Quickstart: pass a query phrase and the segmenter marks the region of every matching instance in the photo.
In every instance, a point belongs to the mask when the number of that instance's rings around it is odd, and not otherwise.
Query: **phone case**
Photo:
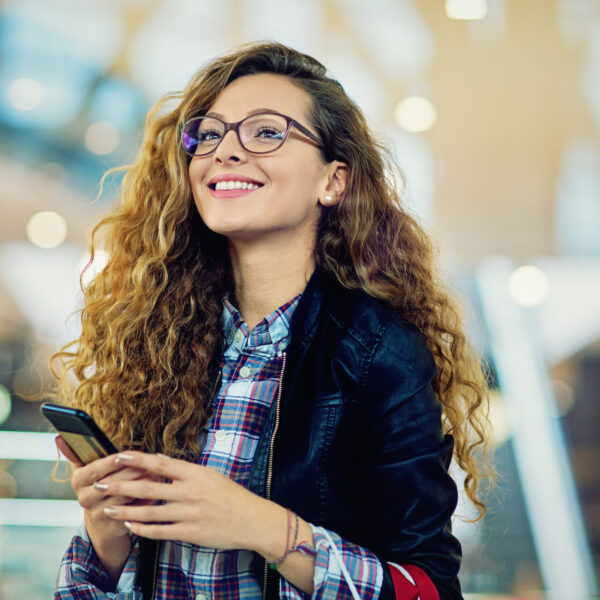
[[[41,407],[41,412],[56,429],[67,444],[80,459],[85,464],[118,451],[89,415],[83,411],[50,403],[44,403]]]

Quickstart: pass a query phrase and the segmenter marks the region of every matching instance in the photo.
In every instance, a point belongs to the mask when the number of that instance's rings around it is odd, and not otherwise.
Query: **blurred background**
[[[52,436],[39,413],[40,391],[52,381],[46,364],[52,351],[77,335],[79,280],[91,222],[114,203],[119,177],[110,178],[102,198],[97,201],[99,179],[107,169],[133,160],[146,111],[164,92],[180,89],[203,62],[241,42],[274,38],[318,57],[365,111],[373,127],[394,150],[405,175],[406,203],[420,216],[440,247],[440,260],[450,284],[465,298],[470,331],[488,362],[494,385],[491,415],[499,482],[489,494],[489,514],[475,526],[457,518],[453,525],[465,548],[461,578],[466,598],[548,598],[563,600],[596,597],[600,558],[600,244],[600,0],[584,0],[168,0],[2,0],[0,8],[0,599],[49,599],[60,558],[82,516],[69,485],[52,483],[50,472],[56,457]],[[473,510],[461,500],[458,513],[469,518]]]

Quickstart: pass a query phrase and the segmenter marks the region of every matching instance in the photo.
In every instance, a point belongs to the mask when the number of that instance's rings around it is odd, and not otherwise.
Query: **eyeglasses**
[[[322,143],[312,132],[295,120],[287,116],[273,112],[264,112],[251,115],[235,123],[227,123],[215,117],[198,117],[190,119],[184,123],[181,132],[181,141],[184,151],[191,156],[203,156],[214,152],[224,138],[228,131],[234,130],[242,147],[247,151],[254,154],[264,154],[272,152],[281,147],[287,138],[292,126],[302,133],[322,148]]]

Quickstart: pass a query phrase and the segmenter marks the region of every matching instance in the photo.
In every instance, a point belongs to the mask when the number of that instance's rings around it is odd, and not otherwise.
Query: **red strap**
[[[396,600],[439,600],[439,595],[432,581],[424,571],[418,567],[413,565],[401,565],[408,572],[415,582],[416,586],[411,583],[401,571],[392,564],[390,564],[390,571],[394,587]]]

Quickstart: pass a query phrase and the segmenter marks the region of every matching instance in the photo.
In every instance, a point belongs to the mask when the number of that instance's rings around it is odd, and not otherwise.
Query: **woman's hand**
[[[253,493],[213,469],[159,455],[152,455],[139,452],[127,452],[112,459],[119,465],[127,465],[131,468],[153,474],[155,479],[145,478],[123,481],[112,477],[106,481],[108,487],[105,493],[116,498],[130,497],[148,501],[152,505],[138,506],[113,503],[106,511],[120,527],[124,523],[133,533],[148,538],[177,540],[218,549],[248,549],[280,555],[285,549],[285,535],[287,524],[287,515],[284,508]],[[171,483],[157,481],[158,477]]]
[[[77,456],[59,435],[55,441],[60,451],[75,467],[71,483],[80,504],[84,510],[84,518],[88,534],[97,554],[114,581],[118,580],[119,576],[131,550],[130,533],[122,523],[108,517],[103,510],[106,506],[124,505],[132,502],[132,498],[120,495],[110,495],[105,488],[108,481],[120,481],[133,480],[147,476],[146,471],[116,464],[114,455],[95,460],[87,465],[81,462]]]
[[[288,544],[295,534],[289,531],[288,515],[286,509],[255,494],[213,469],[159,455],[152,455],[139,452],[126,452],[112,459],[117,463],[153,475],[132,480],[118,480],[113,477],[106,479],[107,487],[106,493],[113,497],[132,497],[152,504],[144,506],[129,504],[112,505],[104,509],[116,522],[125,524],[133,533],[147,538],[177,540],[217,549],[244,549],[256,551],[269,562],[273,562],[283,555]],[[309,594],[313,591],[314,557],[294,552],[279,566],[279,572],[294,585]],[[311,525],[299,518],[298,540],[314,545]]]

